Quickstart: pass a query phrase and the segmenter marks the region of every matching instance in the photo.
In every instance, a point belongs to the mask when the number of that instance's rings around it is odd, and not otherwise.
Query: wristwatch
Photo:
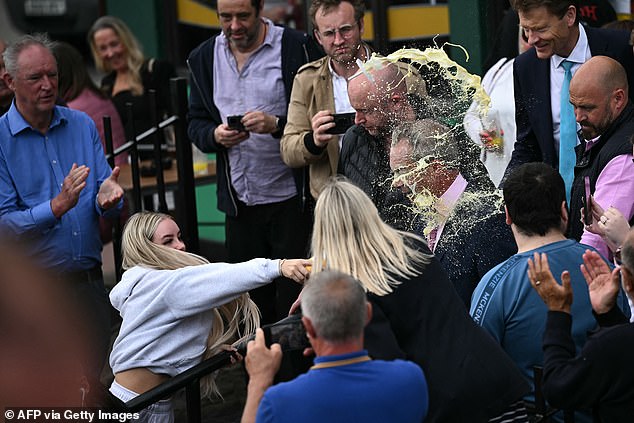
[[[280,126],[280,117],[276,115],[275,118],[276,118],[275,122],[275,126],[276,130],[273,132],[277,132],[281,130],[282,128]]]

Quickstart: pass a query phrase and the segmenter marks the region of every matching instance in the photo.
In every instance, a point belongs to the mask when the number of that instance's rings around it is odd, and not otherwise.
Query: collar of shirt
[[[331,59],[328,59],[328,68],[330,72],[332,81],[333,93],[335,104],[335,113],[346,113],[355,112],[354,108],[351,106],[347,91],[347,79],[337,74],[333,69]],[[338,144],[340,151],[342,147],[343,134],[338,136]],[[368,47],[363,44],[361,45],[365,50],[366,61],[370,54]]]
[[[590,150],[600,139],[601,136],[600,135],[590,140],[585,140],[585,150],[586,152]]]
[[[587,61],[591,56],[589,48],[588,39],[583,25],[579,24],[579,38],[569,57],[563,57],[556,54],[551,57],[551,71],[553,66],[561,76],[562,80],[565,72],[561,64],[565,60],[575,63],[574,64],[571,69],[573,74],[579,66]]]
[[[436,245],[437,245],[449,216],[454,208],[459,199],[466,189],[468,183],[460,173],[450,186],[438,200],[435,206],[437,214],[438,230],[436,236]]]
[[[467,186],[467,182],[461,174],[458,174],[454,181],[441,197],[440,196],[436,205],[436,209],[440,215],[446,219],[449,215],[460,197],[465,190]]]
[[[550,59],[550,93],[551,115],[553,126],[553,136],[555,143],[555,148],[557,155],[559,155],[560,123],[561,93],[565,71],[559,64],[565,60],[573,62],[571,69],[573,75],[580,66],[591,57],[587,36],[582,24],[579,24],[579,38],[570,55],[566,58],[554,54]],[[577,129],[581,128],[578,123]]]
[[[315,357],[314,362],[315,364],[324,363],[343,360],[350,359],[363,356],[368,354],[367,350],[362,350],[358,351],[344,354],[332,355],[321,356]]]
[[[22,131],[26,129],[30,129],[36,131],[32,127],[24,118],[18,110],[15,104],[15,99],[11,105],[9,110],[7,113],[8,122],[10,131],[12,136],[15,136]],[[59,125],[63,122],[66,122],[66,118],[62,117],[56,107],[53,110],[53,117],[49,126],[49,130]]]

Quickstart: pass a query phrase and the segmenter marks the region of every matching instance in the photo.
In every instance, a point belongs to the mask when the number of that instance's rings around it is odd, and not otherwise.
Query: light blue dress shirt
[[[31,127],[22,116],[13,102],[9,111],[0,118],[0,223],[20,238],[29,241],[31,250],[43,266],[64,271],[75,271],[86,270],[100,264],[102,245],[99,232],[99,216],[114,217],[120,212],[122,202],[115,208],[105,211],[99,208],[96,197],[101,183],[110,176],[111,170],[106,160],[95,124],[87,114],[56,105],[49,129],[44,135]],[[61,192],[62,183],[74,163],[87,166],[90,171],[84,188],[75,207],[58,219],[52,213],[50,201]]]

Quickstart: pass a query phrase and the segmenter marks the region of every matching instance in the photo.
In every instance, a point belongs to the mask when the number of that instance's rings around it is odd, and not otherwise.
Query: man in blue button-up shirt
[[[99,216],[116,216],[121,208],[123,191],[117,182],[119,168],[110,171],[93,121],[86,114],[56,105],[58,91],[58,77],[56,61],[50,49],[51,43],[44,37],[25,36],[5,51],[4,58],[6,69],[3,80],[16,96],[9,111],[0,118],[0,223],[8,233],[21,240],[26,240],[36,260],[43,266],[59,272],[61,278],[72,285],[72,292],[86,307],[86,321],[98,325],[89,327],[97,345],[98,363],[103,363],[108,345],[110,329],[110,308],[101,273],[101,244],[99,232]],[[96,375],[100,369],[93,368]]]

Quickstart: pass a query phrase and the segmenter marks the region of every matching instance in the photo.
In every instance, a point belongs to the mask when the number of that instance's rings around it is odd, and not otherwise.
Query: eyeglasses
[[[323,31],[324,32],[318,32],[321,37],[325,39],[331,39],[335,38],[337,31],[342,38],[346,39],[350,38],[353,34],[354,29],[357,23],[354,24],[347,24],[340,27],[336,29]]]

